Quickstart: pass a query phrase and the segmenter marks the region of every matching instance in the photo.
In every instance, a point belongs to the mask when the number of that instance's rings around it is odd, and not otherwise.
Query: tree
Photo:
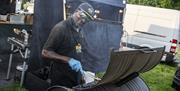
[[[159,7],[166,8],[173,8],[173,4],[172,0],[159,0]]]
[[[174,9],[180,10],[180,1],[176,0],[178,1],[175,1],[174,5]]]
[[[132,4],[136,4],[150,6],[156,7],[167,8],[171,8],[180,9],[180,2],[179,0],[128,0],[128,3]],[[177,6],[176,3],[179,2],[179,3]],[[179,7],[177,7],[178,5]]]

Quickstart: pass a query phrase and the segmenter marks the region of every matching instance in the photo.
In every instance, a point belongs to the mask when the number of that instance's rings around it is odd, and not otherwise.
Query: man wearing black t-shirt
[[[81,3],[83,4],[80,4],[72,16],[65,20],[55,25],[53,29],[52,29],[47,41],[46,42],[43,48],[42,52],[42,56],[46,58],[50,59],[53,61],[53,65],[51,71],[51,81],[52,85],[59,85],[68,87],[72,87],[78,85],[80,82],[83,72],[83,70],[80,62],[81,46],[81,38],[82,40],[81,34],[79,30],[83,25],[91,20],[93,20],[94,13],[94,9],[93,8],[90,4],[86,3]]]

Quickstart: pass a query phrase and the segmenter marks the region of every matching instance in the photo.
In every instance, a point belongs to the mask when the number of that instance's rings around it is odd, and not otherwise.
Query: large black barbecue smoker
[[[10,48],[11,50],[8,63],[8,70],[6,76],[7,79],[11,79],[10,75],[12,74],[10,68],[13,63],[13,57],[14,53],[18,53],[23,56],[22,65],[18,68],[22,70],[17,72],[20,82],[20,86],[25,88],[29,91],[149,91],[148,87],[143,80],[139,77],[139,73],[147,72],[156,66],[160,61],[164,52],[164,47],[151,49],[149,48],[143,48],[135,49],[121,48],[121,38],[123,35],[123,20],[126,9],[127,0],[51,0],[53,1],[45,0],[34,0],[34,15],[32,29],[32,33],[23,29],[19,30],[14,29],[14,32],[22,34],[23,36],[21,41],[15,39],[17,36],[12,36],[7,38],[8,43],[11,44]],[[63,20],[67,19],[67,17],[71,16],[80,3],[84,3],[82,2],[87,2],[92,5],[95,9],[96,15],[94,16],[96,19],[83,26],[82,31],[84,38],[82,45],[83,50],[82,53],[81,62],[84,70],[97,74],[100,73],[104,73],[103,78],[92,77],[92,75],[88,75],[88,79],[93,79],[93,81],[86,83],[80,84],[71,88],[69,88],[62,86],[53,86],[49,77],[50,72],[51,74],[51,61],[42,58],[41,54],[42,48],[47,39],[50,32],[53,26],[57,23]]]

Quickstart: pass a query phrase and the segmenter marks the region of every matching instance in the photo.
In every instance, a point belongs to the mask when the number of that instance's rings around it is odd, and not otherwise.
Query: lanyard
[[[74,31],[72,31],[72,36],[74,40],[76,45],[75,44],[76,53],[81,53],[82,52],[82,48],[81,44],[83,36],[82,35],[81,31],[76,31],[78,34],[77,35],[79,36],[75,36],[76,34],[75,35]]]

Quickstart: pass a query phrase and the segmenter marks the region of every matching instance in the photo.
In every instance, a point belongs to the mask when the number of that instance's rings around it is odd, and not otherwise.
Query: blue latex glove
[[[73,70],[77,72],[80,71],[82,75],[84,72],[82,68],[82,65],[81,64],[78,60],[71,58],[68,62],[69,65],[72,69]]]

